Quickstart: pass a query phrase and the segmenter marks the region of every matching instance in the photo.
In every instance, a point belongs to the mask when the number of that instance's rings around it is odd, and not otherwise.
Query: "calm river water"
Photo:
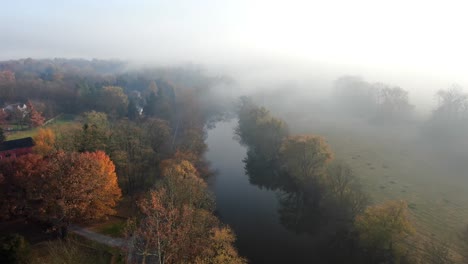
[[[217,210],[222,221],[230,226],[235,232],[237,236],[237,247],[241,255],[249,259],[249,263],[321,263],[317,256],[313,240],[310,235],[298,234],[285,228],[280,222],[278,197],[279,193],[261,188],[249,182],[249,178],[245,172],[243,159],[246,157],[247,149],[234,138],[234,129],[237,124],[237,120],[218,123],[215,128],[208,131],[208,137],[207,141],[209,149],[206,156],[211,163],[211,167],[218,172],[211,180],[210,187],[216,196]]]

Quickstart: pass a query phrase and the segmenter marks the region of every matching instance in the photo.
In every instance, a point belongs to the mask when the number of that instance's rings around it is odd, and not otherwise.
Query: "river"
[[[279,208],[279,198],[280,193],[262,188],[250,183],[245,171],[243,159],[247,156],[247,148],[241,145],[234,137],[234,129],[237,124],[237,120],[219,122],[216,127],[208,131],[207,143],[209,148],[206,157],[217,174],[210,180],[210,187],[216,197],[217,211],[222,222],[229,225],[235,232],[237,236],[236,245],[240,254],[248,259],[250,263],[303,263],[320,262],[314,249],[314,241],[310,235],[296,233],[285,228],[280,221]]]

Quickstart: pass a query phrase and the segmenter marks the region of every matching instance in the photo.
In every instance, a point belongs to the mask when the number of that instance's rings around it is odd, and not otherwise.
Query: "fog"
[[[265,107],[275,116],[286,121],[293,134],[315,134],[324,136],[337,158],[350,164],[374,202],[403,198],[416,206],[412,215],[424,236],[437,236],[439,240],[448,241],[458,246],[457,232],[466,225],[468,182],[466,161],[468,157],[468,76],[466,71],[468,60],[468,36],[466,32],[468,4],[462,1],[373,1],[369,0],[347,1],[279,1],[217,0],[195,1],[170,0],[102,1],[87,0],[79,1],[4,1],[0,10],[0,60],[55,58],[114,59],[128,62],[127,70],[164,66],[192,67],[209,76],[223,76],[230,81],[211,89],[211,96],[203,102],[215,101],[233,112],[240,96],[249,96],[257,105]],[[448,215],[450,223],[446,226],[443,221]],[[436,95],[441,89],[447,92]]]
[[[7,1],[0,12],[1,59],[28,57],[42,58],[47,57],[115,58],[148,62],[165,63],[191,62],[207,64],[236,65],[250,63],[276,64],[295,63],[325,67],[351,69],[359,74],[372,70],[379,74],[401,78],[421,75],[436,81],[463,83],[467,81],[463,68],[468,58],[466,48],[468,41],[463,30],[468,21],[463,12],[466,6],[462,1],[395,1],[384,3],[366,0],[354,1],[294,1],[290,2],[268,1],[154,1],[126,1],[98,2],[89,0],[69,3],[50,1]]]
[[[69,3],[50,1],[11,1],[4,3],[0,15],[1,50],[0,59],[4,60],[28,57],[37,58],[77,58],[122,59],[139,63],[170,64],[196,63],[214,71],[226,73],[235,77],[242,87],[256,88],[280,81],[294,81],[302,84],[304,91],[319,89],[325,81],[331,81],[342,75],[359,75],[371,81],[388,83],[409,90],[412,101],[417,102],[420,109],[428,110],[435,91],[455,83],[465,85],[468,81],[464,70],[468,59],[468,40],[463,31],[468,19],[463,13],[465,5],[462,1],[394,1],[385,4],[367,0],[355,1],[294,1],[290,2],[254,1],[129,1],[97,2],[89,0]],[[318,85],[307,85],[316,81]]]

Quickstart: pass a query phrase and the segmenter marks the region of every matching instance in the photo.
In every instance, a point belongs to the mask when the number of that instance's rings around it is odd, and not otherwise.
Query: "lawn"
[[[125,254],[119,249],[100,244],[74,234],[70,234],[66,241],[55,240],[47,241],[31,246],[31,254],[30,259],[32,264],[47,263],[85,263],[106,264],[125,263]]]
[[[91,230],[102,234],[107,235],[114,237],[124,237],[125,234],[124,234],[127,223],[127,220],[124,218],[110,216],[108,220],[97,224],[95,224],[89,227],[90,229]]]
[[[23,130],[19,131],[9,132],[7,134],[7,140],[11,140],[23,138],[28,137],[34,137],[37,132],[40,128],[46,128],[44,127],[55,129],[53,128],[57,128],[77,122],[76,120],[76,116],[72,115],[70,115],[60,114],[56,119],[49,123],[41,127],[37,128]]]
[[[466,172],[468,168],[455,168],[446,154],[431,148],[431,144],[420,141],[417,128],[413,127],[388,132],[365,124],[347,123],[342,123],[335,120],[315,119],[304,117],[303,120],[290,124],[295,133],[308,133],[317,134],[325,137],[335,154],[335,158],[347,162],[360,179],[364,189],[369,195],[373,203],[378,203],[391,199],[407,200],[417,233],[415,240],[419,242],[432,240],[450,243],[455,259],[460,259],[461,245],[457,235],[468,223],[468,176]]]

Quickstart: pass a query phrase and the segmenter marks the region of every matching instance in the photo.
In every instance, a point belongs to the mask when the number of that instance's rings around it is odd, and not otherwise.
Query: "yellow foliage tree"
[[[176,206],[179,207],[183,205],[189,205],[198,208],[202,208],[210,210],[215,206],[212,197],[208,192],[206,183],[200,178],[196,169],[188,160],[167,159],[162,162],[161,167],[161,174],[163,177],[161,184],[167,191],[167,195],[170,196]]]
[[[323,175],[326,165],[332,160],[333,156],[331,151],[328,145],[322,137],[311,135],[298,135],[296,136],[290,136],[284,140],[280,150],[280,161],[281,159],[283,169],[290,174],[293,178],[299,182],[302,182],[306,180],[315,179]]]
[[[216,227],[212,229],[211,234],[209,241],[209,245],[205,249],[201,255],[196,258],[195,263],[198,264],[242,264],[247,263],[247,260],[239,256],[239,255],[236,249],[233,245],[235,241],[236,237],[232,230],[228,227]]]
[[[374,250],[388,250],[396,256],[401,255],[404,248],[402,243],[406,237],[410,235],[414,232],[414,228],[409,220],[407,203],[403,201],[389,201],[385,203],[373,206],[367,208],[363,214],[357,216],[355,220],[355,227],[359,234],[361,245],[366,248]]]
[[[42,155],[46,155],[50,154],[56,150],[55,144],[56,138],[55,134],[51,129],[47,128],[45,129],[39,129],[38,132],[34,138],[34,141],[35,145],[33,149],[33,151],[37,154]]]

